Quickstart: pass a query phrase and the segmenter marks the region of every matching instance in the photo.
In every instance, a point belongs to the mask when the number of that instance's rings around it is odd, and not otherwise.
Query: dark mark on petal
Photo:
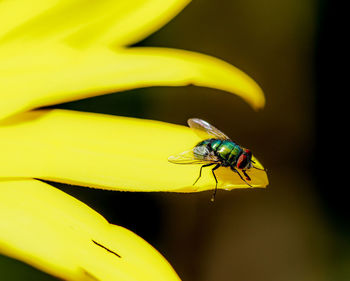
[[[121,258],[121,256],[115,252],[102,245],[97,242],[93,240],[92,241],[93,243],[99,246],[109,252],[115,255],[120,258]]]

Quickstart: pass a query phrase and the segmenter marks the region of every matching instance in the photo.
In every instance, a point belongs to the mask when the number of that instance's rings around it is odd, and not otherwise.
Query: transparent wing
[[[214,137],[215,138],[223,140],[229,140],[231,139],[222,132],[207,122],[201,119],[195,118],[190,118],[192,119],[188,119],[188,124],[191,129],[195,129],[193,130],[202,137],[206,137],[209,135]]]
[[[188,150],[190,151],[185,151],[179,154],[172,156],[171,155],[168,159],[169,162],[176,164],[200,164],[213,163],[218,161],[219,160],[215,157],[208,157],[205,159],[199,159],[194,155],[193,150]]]

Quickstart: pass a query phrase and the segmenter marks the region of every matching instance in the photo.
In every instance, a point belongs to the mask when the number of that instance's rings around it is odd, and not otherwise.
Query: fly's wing
[[[189,127],[202,137],[207,138],[208,136],[209,135],[217,139],[225,140],[229,140],[231,139],[222,132],[207,122],[201,119],[195,118],[190,118],[192,119],[188,119],[188,123]]]
[[[169,162],[176,164],[202,164],[213,163],[218,161],[217,157],[213,156],[208,156],[204,159],[201,159],[197,158],[193,152],[193,150],[189,150],[181,153],[177,155],[171,156],[168,159]]]

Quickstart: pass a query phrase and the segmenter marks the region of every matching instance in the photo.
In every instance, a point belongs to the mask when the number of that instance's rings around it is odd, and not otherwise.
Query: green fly
[[[190,128],[201,134],[203,133],[212,137],[199,142],[192,150],[186,151],[174,156],[168,158],[169,162],[177,164],[202,164],[199,173],[199,175],[193,185],[195,185],[202,175],[202,169],[205,167],[214,166],[212,169],[212,173],[216,183],[213,195],[210,201],[214,201],[217,189],[218,181],[214,171],[220,167],[229,167],[234,172],[238,174],[239,176],[248,186],[253,187],[247,182],[252,180],[246,172],[251,168],[260,169],[253,166],[254,162],[252,159],[252,152],[248,149],[241,147],[219,130],[207,122],[197,118],[188,119],[188,124]],[[245,178],[241,175],[240,170],[245,177]]]

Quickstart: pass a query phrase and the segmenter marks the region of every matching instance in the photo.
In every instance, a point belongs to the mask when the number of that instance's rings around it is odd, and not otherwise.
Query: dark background
[[[268,170],[270,184],[266,190],[248,190],[219,191],[215,203],[210,203],[211,192],[196,194],[149,193],[124,193],[53,184],[86,203],[104,216],[109,222],[123,226],[135,232],[157,248],[173,266],[183,281],[212,281],[216,280],[275,281],[350,280],[350,246],[346,191],[347,185],[344,161],[346,117],[342,99],[346,95],[343,77],[344,51],[343,39],[346,35],[336,1],[281,0],[194,0],[181,14],[159,31],[136,45],[178,48],[200,52],[221,58],[243,70],[258,82],[265,92],[267,103],[265,108],[257,113],[236,96],[216,90],[197,87],[157,87],[112,94],[56,106],[62,108],[152,119],[181,124],[191,117],[198,117],[207,120],[238,142],[251,149]],[[21,263],[4,257],[0,257],[0,268],[7,267],[3,280],[54,280]]]

